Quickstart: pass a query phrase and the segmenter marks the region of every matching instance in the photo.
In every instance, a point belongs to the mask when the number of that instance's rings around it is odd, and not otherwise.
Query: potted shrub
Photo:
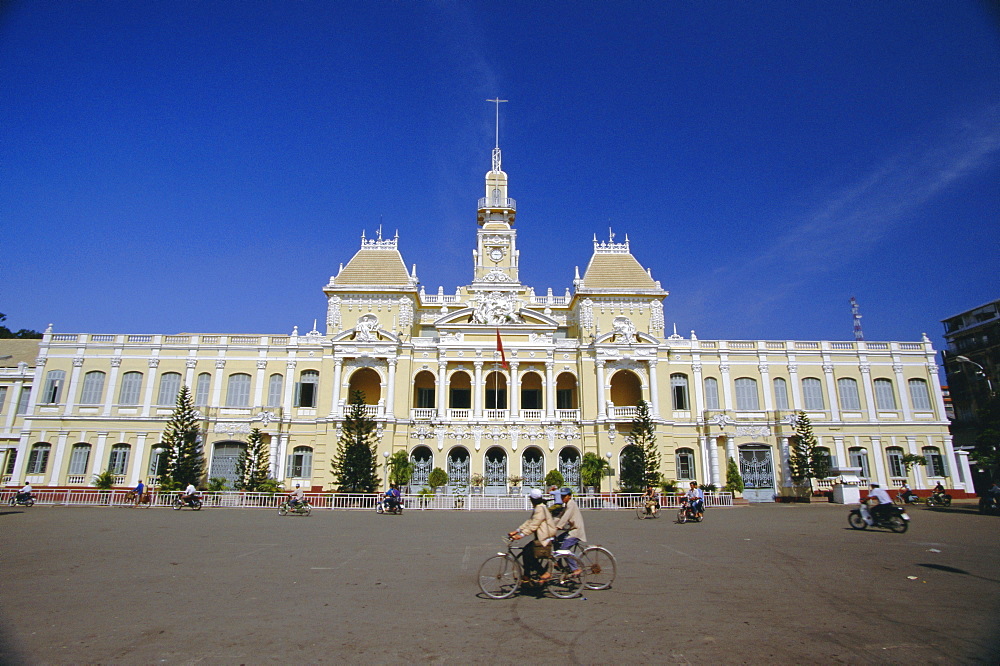
[[[104,472],[94,475],[93,485],[100,490],[100,501],[103,503],[110,503],[110,491],[114,485],[114,476],[110,469],[106,469]]]
[[[407,486],[412,476],[413,470],[413,465],[405,451],[396,451],[387,461],[389,482],[396,485],[400,488]]]
[[[522,476],[514,474],[508,476],[509,490],[509,494],[517,494],[519,487],[523,480]]]
[[[673,480],[662,480],[660,485],[661,489],[664,494],[672,495],[677,493],[677,482]]]
[[[470,483],[472,487],[472,493],[480,496],[483,492],[483,486],[485,482],[485,479],[483,475],[478,473],[473,473],[470,478]]]
[[[442,488],[448,483],[448,475],[444,470],[438,467],[434,467],[428,476],[428,484],[435,494],[443,492]]]
[[[588,452],[583,455],[580,468],[581,480],[588,493],[593,494],[599,491],[602,480],[610,466],[609,460],[593,452]]]
[[[544,482],[546,488],[553,486],[562,487],[564,483],[564,477],[556,468],[548,472],[545,477]]]

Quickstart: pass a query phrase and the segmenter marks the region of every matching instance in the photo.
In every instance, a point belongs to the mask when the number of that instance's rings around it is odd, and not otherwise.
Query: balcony
[[[580,410],[576,409],[558,409],[556,412],[556,418],[561,421],[578,421],[580,418]]]
[[[505,409],[485,409],[484,412],[485,418],[489,420],[506,420],[509,414],[509,410]]]
[[[610,407],[608,411],[608,417],[612,419],[626,419],[631,420],[635,418],[638,408],[635,406],[625,406],[621,407]]]
[[[520,416],[521,420],[526,420],[539,421],[543,418],[544,410],[538,409],[520,409]]]
[[[472,409],[452,408],[448,408],[448,418],[455,420],[467,420],[471,418]]]
[[[436,408],[411,408],[411,420],[432,420],[436,414]]]
[[[503,209],[516,210],[516,202],[514,198],[490,197],[491,198],[484,197],[479,199],[478,209]]]

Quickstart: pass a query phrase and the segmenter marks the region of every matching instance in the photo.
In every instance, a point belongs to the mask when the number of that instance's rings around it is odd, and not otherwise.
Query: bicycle
[[[584,585],[589,590],[602,590],[609,589],[612,585],[617,575],[617,562],[615,556],[606,548],[600,545],[584,546],[578,541],[571,550],[576,558],[580,561],[586,577]]]
[[[637,519],[654,518],[658,518],[659,510],[658,504],[654,501],[647,501],[636,506],[636,515]]]
[[[544,567],[543,577],[526,580],[522,578],[523,570],[519,556],[525,547],[535,547],[531,543],[523,547],[513,546],[513,539],[508,539],[506,552],[499,552],[483,562],[478,571],[478,580],[481,591],[491,599],[506,599],[517,593],[523,583],[528,582],[535,585],[544,586],[554,597],[567,599],[579,596],[587,583],[587,568],[584,566],[582,573],[574,575],[567,559],[571,551],[554,550],[549,557],[540,558]],[[546,573],[549,578],[543,578]]]

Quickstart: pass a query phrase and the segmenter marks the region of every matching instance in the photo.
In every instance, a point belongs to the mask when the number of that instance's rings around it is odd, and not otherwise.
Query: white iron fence
[[[532,507],[527,496],[522,494],[494,495],[469,494],[404,494],[404,507],[409,510],[450,510],[503,511],[528,510]],[[127,490],[68,489],[63,490],[41,490],[32,492],[37,505],[132,507],[135,503],[134,496]],[[231,491],[201,492],[205,508],[258,508],[275,509],[289,496],[284,493],[273,494]],[[305,493],[312,507],[319,509],[372,510],[383,495],[377,493],[365,494],[331,493]],[[645,502],[644,494],[604,493],[592,495],[577,495],[576,499],[581,509],[604,510],[633,509]],[[726,492],[705,492],[705,507],[728,507],[733,505],[733,494]],[[152,491],[150,507],[169,507],[178,493]],[[659,499],[661,508],[679,507],[684,496],[660,494]],[[16,494],[17,490],[1,490],[0,501],[5,506]]]

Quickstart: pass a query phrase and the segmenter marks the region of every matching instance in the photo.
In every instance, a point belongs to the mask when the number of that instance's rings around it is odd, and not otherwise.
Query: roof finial
[[[502,103],[508,102],[508,100],[500,99],[498,97],[493,99],[487,99],[486,101],[495,103],[496,107],[496,118],[495,141],[495,146],[492,155],[492,171],[497,172],[501,171],[501,152],[499,148],[499,104]]]

